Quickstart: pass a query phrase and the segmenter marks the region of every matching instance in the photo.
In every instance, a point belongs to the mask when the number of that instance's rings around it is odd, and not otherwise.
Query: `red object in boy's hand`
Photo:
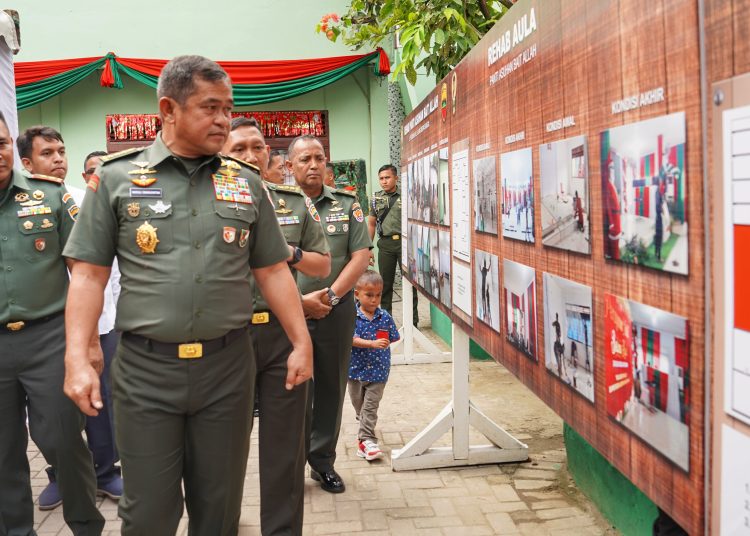
[[[385,329],[378,329],[376,333],[376,339],[382,339],[389,340],[389,331]]]

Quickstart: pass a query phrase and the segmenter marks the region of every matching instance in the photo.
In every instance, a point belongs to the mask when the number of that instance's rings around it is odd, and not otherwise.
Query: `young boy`
[[[358,456],[370,461],[381,458],[383,454],[377,444],[375,429],[378,408],[390,370],[390,344],[400,339],[394,320],[388,312],[379,307],[383,288],[383,278],[375,271],[366,271],[359,279],[355,287],[355,296],[357,300],[356,316],[356,325],[353,340],[348,384],[349,394],[360,424],[358,435]]]

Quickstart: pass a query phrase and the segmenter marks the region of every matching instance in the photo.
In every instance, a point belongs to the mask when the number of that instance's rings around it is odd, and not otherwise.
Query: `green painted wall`
[[[615,468],[576,432],[565,423],[564,428],[564,439],[566,447],[568,468],[578,486],[597,506],[603,515],[625,536],[640,536],[652,533],[653,523],[658,514],[656,505]]]
[[[294,59],[357,54],[314,33],[314,26],[324,13],[343,12],[348,2],[341,0],[254,0],[250,2],[214,1],[209,11],[204,1],[184,0],[179,3],[136,0],[103,4],[89,0],[67,0],[64,5],[48,0],[26,0],[10,7],[18,10],[21,18],[22,48],[15,61],[31,61],[103,55],[110,50],[121,56],[167,58],[186,53],[197,53],[221,60],[257,60]],[[332,85],[294,99],[237,110],[329,109],[332,160],[365,158],[370,179],[370,192],[377,178],[373,171],[389,160],[387,85],[372,74],[372,67],[366,67]],[[59,129],[65,139],[69,157],[69,182],[81,187],[82,160],[89,151],[105,149],[105,115],[112,113],[157,113],[155,91],[123,75],[124,90],[99,87],[98,74],[94,74],[70,90],[40,105],[21,111],[19,115],[20,130],[35,124],[46,124]]]

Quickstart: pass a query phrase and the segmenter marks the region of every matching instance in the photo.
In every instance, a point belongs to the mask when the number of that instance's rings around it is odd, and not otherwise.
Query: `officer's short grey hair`
[[[301,135],[293,139],[290,144],[287,151],[287,158],[291,160],[293,156],[296,145],[301,142],[306,141],[314,141],[320,144],[322,148],[323,145],[318,138],[313,135],[309,134],[304,134],[306,135]]]
[[[158,79],[157,92],[157,98],[168,97],[183,105],[187,99],[195,91],[195,81],[196,77],[208,82],[216,82],[225,80],[229,78],[225,70],[214,61],[199,55],[185,55],[175,57],[165,65]]]

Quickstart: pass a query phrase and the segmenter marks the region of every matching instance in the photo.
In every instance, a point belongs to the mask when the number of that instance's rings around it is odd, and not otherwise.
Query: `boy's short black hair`
[[[357,281],[356,286],[358,288],[368,284],[383,286],[384,282],[382,276],[377,272],[373,270],[368,269],[361,275]]]

